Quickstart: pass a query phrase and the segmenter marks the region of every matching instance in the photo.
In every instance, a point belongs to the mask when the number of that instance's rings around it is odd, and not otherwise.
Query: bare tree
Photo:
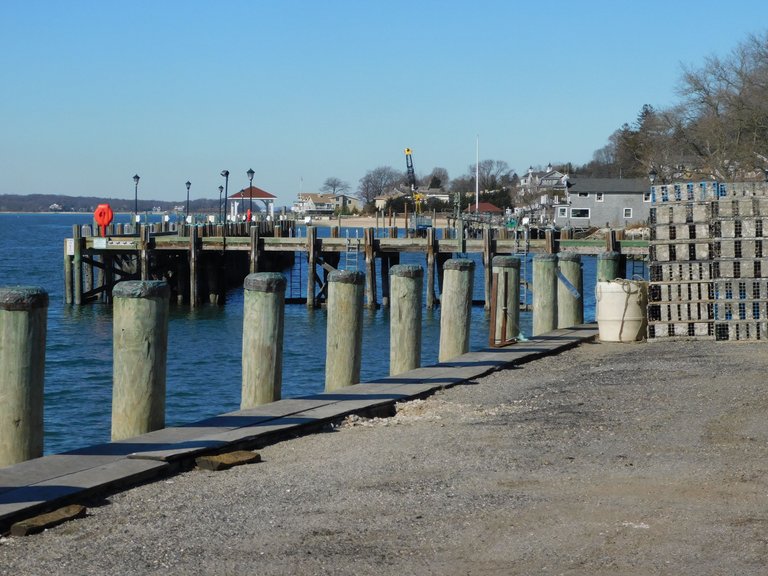
[[[381,195],[403,181],[404,177],[403,173],[391,167],[383,166],[372,170],[368,171],[364,177],[360,179],[357,193],[358,197],[366,203],[372,202],[377,196]]]
[[[430,175],[424,181],[428,186],[430,188],[434,188],[447,187],[450,181],[449,179],[448,172],[445,168],[435,167],[432,171]]]
[[[479,176],[479,186],[480,190],[489,191],[498,190],[508,185],[513,178],[514,172],[505,161],[495,160],[483,160],[479,162],[477,173]],[[473,164],[469,166],[470,177],[474,178],[476,171],[476,165]]]
[[[350,186],[347,182],[335,177],[327,177],[320,189],[321,192],[330,193],[334,194],[347,192],[350,188]]]

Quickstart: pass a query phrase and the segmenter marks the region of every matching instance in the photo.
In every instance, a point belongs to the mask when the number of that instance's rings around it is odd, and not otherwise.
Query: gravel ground
[[[579,574],[762,575],[768,573],[768,395],[765,385],[768,359],[764,343],[682,342],[623,344],[591,344],[441,392],[429,399],[402,404],[396,417],[384,420],[351,418],[329,431],[262,448],[263,462],[220,472],[193,471],[107,497],[85,517],[32,537],[0,539],[0,574],[144,575],[149,574],[315,574],[438,575]]]

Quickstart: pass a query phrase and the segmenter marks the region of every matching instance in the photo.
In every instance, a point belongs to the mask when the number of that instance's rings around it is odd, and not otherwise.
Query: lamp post
[[[191,181],[187,181],[185,185],[187,193],[186,198],[186,202],[185,219],[188,223],[189,215],[189,193],[191,185]]]
[[[250,198],[249,207],[250,212],[251,216],[253,214],[252,205],[252,200],[253,188],[252,183],[255,172],[251,169],[247,170],[247,175],[249,179],[249,200]]]
[[[224,190],[224,186],[220,185],[218,188],[219,192],[219,207],[218,211],[219,215],[219,220],[221,223],[222,217],[222,195]]]
[[[228,190],[228,186],[229,170],[221,170],[221,176],[225,177],[224,200],[224,226],[226,232],[227,210]]]
[[[134,214],[134,221],[136,221],[138,217],[138,184],[141,177],[137,174],[133,176],[133,180],[135,184],[135,191]]]

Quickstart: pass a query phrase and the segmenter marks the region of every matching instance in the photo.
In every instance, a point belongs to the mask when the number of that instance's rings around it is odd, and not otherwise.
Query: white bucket
[[[630,342],[646,338],[647,320],[647,282],[618,279],[609,282],[597,282],[596,289],[597,317],[599,332],[599,340],[606,342]]]

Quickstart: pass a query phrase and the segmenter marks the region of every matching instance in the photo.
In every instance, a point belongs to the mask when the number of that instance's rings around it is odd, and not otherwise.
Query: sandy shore
[[[404,404],[395,418],[370,421],[356,419],[326,432],[262,448],[263,462],[220,472],[193,471],[117,494],[91,507],[88,517],[28,538],[4,538],[0,543],[0,574],[252,574],[501,575],[518,574],[649,575],[768,574],[768,421],[767,356],[764,343],[658,342],[646,344],[588,344],[556,356],[490,375],[474,383],[452,388],[428,399]]]

